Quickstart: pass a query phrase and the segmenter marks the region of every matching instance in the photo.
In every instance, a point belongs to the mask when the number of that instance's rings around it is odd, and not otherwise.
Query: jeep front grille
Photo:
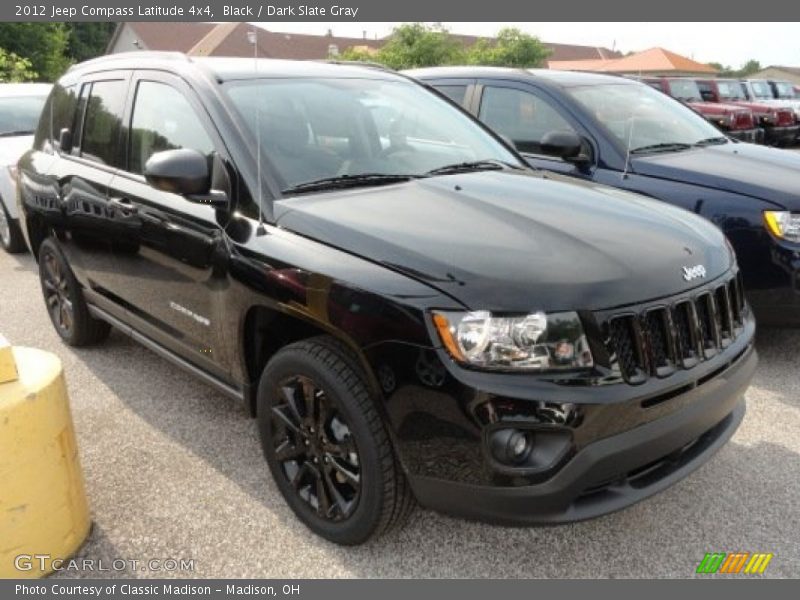
[[[617,367],[623,378],[630,383],[641,383],[651,376],[666,377],[678,368],[690,369],[699,362],[709,359],[729,346],[743,329],[744,302],[741,275],[737,275],[720,284],[708,286],[688,298],[683,297],[677,300],[663,302],[649,307],[616,313],[607,318],[607,338],[606,343],[612,365]]]

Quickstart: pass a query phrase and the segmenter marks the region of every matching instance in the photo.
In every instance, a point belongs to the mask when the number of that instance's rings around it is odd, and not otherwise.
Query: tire
[[[414,505],[414,500],[357,360],[344,345],[326,335],[288,345],[276,354],[265,367],[258,388],[257,413],[262,449],[276,484],[290,507],[301,521],[314,532],[328,540],[343,545],[358,545],[403,525]]]
[[[11,218],[4,204],[2,199],[0,199],[0,244],[7,253],[12,254],[22,253],[28,250],[18,222],[17,220]]]
[[[110,331],[110,324],[94,318],[90,314],[83,295],[81,287],[75,278],[64,255],[53,238],[47,238],[41,245],[39,251],[39,268],[40,280],[47,310],[56,331],[68,345],[78,347],[96,344],[106,339]]]

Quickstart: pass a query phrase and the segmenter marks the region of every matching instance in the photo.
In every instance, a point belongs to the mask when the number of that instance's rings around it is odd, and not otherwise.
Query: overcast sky
[[[491,35],[505,25],[510,25],[537,36],[543,41],[614,47],[622,52],[644,50],[657,45],[702,62],[717,62],[738,67],[751,58],[758,60],[765,66],[774,64],[800,67],[800,23],[511,23],[464,23],[452,22],[442,24],[453,33],[480,35]],[[387,35],[397,23],[344,22],[340,23],[280,23],[262,23],[265,28],[276,31],[323,34],[330,28],[335,35],[361,37],[364,30],[370,38]]]

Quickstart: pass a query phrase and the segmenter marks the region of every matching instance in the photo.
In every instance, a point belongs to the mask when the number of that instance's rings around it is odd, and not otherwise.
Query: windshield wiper
[[[728,143],[728,138],[724,136],[718,136],[714,137],[706,138],[698,141],[693,145],[701,147],[711,145],[719,145]]]
[[[31,130],[19,130],[15,131],[0,132],[0,137],[22,136],[25,135],[33,135],[35,132]]]
[[[472,171],[514,169],[515,170],[523,170],[523,167],[497,159],[484,159],[482,160],[456,163],[436,168],[425,173],[430,176],[439,175],[453,174]]]
[[[692,148],[692,145],[684,143],[672,142],[668,142],[666,143],[661,143],[643,146],[630,150],[630,154],[635,154],[653,152],[665,152],[686,150]]]
[[[361,174],[336,176],[300,183],[281,190],[281,193],[286,194],[303,193],[308,192],[366,186],[376,186],[408,181],[420,177],[415,175],[403,174],[365,173]]]

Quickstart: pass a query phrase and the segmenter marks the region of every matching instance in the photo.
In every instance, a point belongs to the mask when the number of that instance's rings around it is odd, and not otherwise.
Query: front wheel
[[[276,354],[267,364],[259,384],[257,413],[263,451],[277,485],[292,510],[312,531],[333,542],[348,545],[360,544],[404,522],[413,504],[413,499],[373,400],[357,365],[347,349],[332,338],[321,336],[289,345]]]

